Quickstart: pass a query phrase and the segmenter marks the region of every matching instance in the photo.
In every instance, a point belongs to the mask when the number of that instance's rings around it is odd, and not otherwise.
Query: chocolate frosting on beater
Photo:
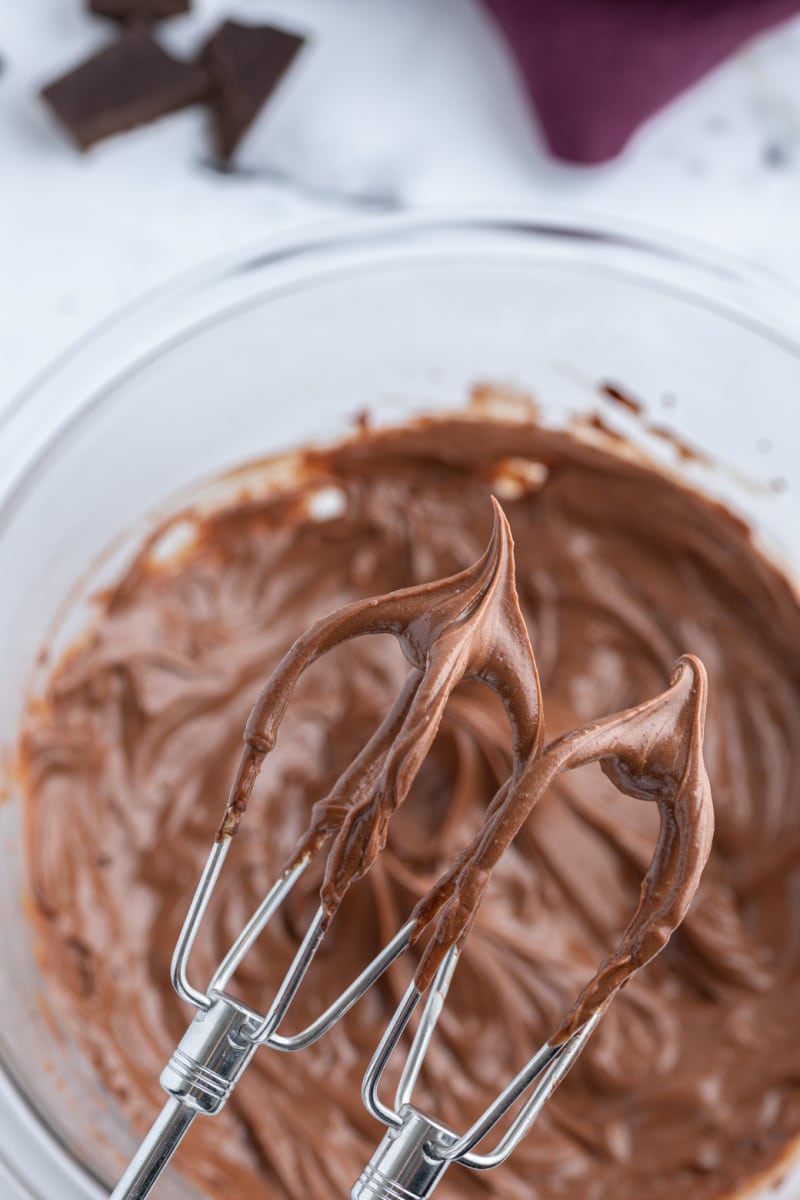
[[[55,669],[43,702],[32,710],[23,749],[28,799],[30,885],[50,1002],[137,1126],[148,1125],[163,1098],[155,1082],[188,1019],[167,983],[171,951],[241,754],[242,729],[259,690],[293,641],[325,613],[365,598],[451,576],[479,560],[491,535],[489,495],[498,493],[513,532],[520,606],[539,667],[552,782],[494,869],[463,953],[420,1085],[436,1116],[462,1130],[559,1024],[600,963],[619,946],[660,834],[658,805],[625,796],[598,767],[560,759],[576,745],[558,738],[660,695],[678,656],[688,651],[704,661],[710,681],[703,753],[714,796],[714,845],[693,906],[665,949],[618,994],[572,1072],[507,1165],[487,1175],[452,1170],[440,1193],[461,1200],[722,1200],[777,1165],[800,1133],[800,1045],[796,1030],[800,969],[800,615],[793,591],[734,516],[642,463],[532,424],[494,422],[472,414],[371,434],[293,460],[295,482],[265,499],[244,498],[213,515],[187,514],[195,540],[171,560],[158,553],[162,529],[102,601],[92,634]],[[409,978],[410,964],[398,964],[341,1025],[305,1055],[258,1054],[222,1116],[198,1124],[178,1165],[210,1195],[235,1200],[306,1200],[346,1194],[374,1148],[377,1130],[358,1100],[363,1069]],[[462,679],[450,696],[435,737],[371,870],[345,894],[307,983],[297,996],[297,1025],[314,1018],[393,934],[475,837],[514,765],[509,718],[498,695],[481,681]],[[330,796],[405,687],[410,665],[392,636],[354,638],[319,659],[297,683],[268,766],[253,787],[216,905],[198,940],[194,970],[206,977],[302,840],[315,802]],[[314,910],[323,881],[321,853],[244,967],[242,994],[260,1006],[273,994]],[[700,717],[701,675],[687,663],[664,701],[669,713]],[[692,759],[668,756],[662,765],[688,778]]]
[[[473,922],[493,870],[555,778],[564,771],[597,762],[621,792],[658,805],[660,820],[658,840],[643,883],[638,908],[617,946],[585,988],[553,1040],[563,1042],[616,994],[632,975],[660,952],[686,915],[710,853],[714,822],[710,788],[702,757],[702,742],[706,708],[706,673],[701,661],[687,654],[676,663],[668,690],[651,700],[562,736],[531,760],[519,779],[494,801],[480,831],[445,878],[414,910],[422,925],[437,919],[436,930],[417,971],[418,987],[425,990],[451,944],[462,944]]]
[[[503,789],[513,786],[525,765],[542,746],[541,691],[528,633],[519,607],[514,578],[513,544],[506,516],[493,497],[493,528],[489,545],[478,563],[453,577],[353,603],[319,620],[293,644],[265,685],[250,714],[245,731],[245,748],[217,837],[219,841],[235,834],[266,755],[274,748],[278,730],[300,676],[329,650],[359,636],[387,633],[396,636],[412,669],[388,714],[324,799],[315,804],[310,824],[289,866],[311,856],[332,837],[334,842],[328,856],[321,897],[329,921],[350,886],[368,872],[386,843],[389,820],[406,796],[436,736],[448,700],[457,684],[466,679],[481,680],[499,695],[510,721],[512,737],[512,776]]]
[[[709,784],[701,756],[706,706],[706,675],[700,660],[686,655],[676,665],[669,690],[649,701],[563,736],[542,754],[541,687],[515,587],[513,541],[505,514],[493,496],[493,530],[487,551],[475,565],[452,577],[353,603],[321,619],[295,642],[265,684],[247,720],[243,753],[217,839],[235,835],[263,762],[273,747],[296,684],[305,671],[331,649],[360,636],[390,633],[398,639],[412,668],[387,716],[325,798],[315,804],[311,822],[287,870],[310,857],[332,838],[321,893],[327,927],[349,888],[370,870],[386,843],[390,818],[406,798],[438,731],[447,702],[459,681],[482,680],[500,696],[508,715],[512,734],[512,771],[491,802],[479,832],[446,875],[415,908],[415,940],[432,921],[436,924],[414,979],[420,991],[426,990],[451,947],[463,945],[496,865],[558,773],[596,761],[622,792],[659,805],[659,838],[643,884],[639,906],[618,947],[586,987],[555,1037],[565,1040],[611,999],[632,974],[661,951],[688,911],[712,846],[713,814]]]

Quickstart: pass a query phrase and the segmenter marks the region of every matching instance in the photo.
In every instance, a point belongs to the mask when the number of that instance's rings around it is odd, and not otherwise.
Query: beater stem
[[[177,1147],[190,1127],[197,1113],[172,1096],[167,1101],[116,1187],[111,1194],[110,1200],[144,1200],[151,1192]]]

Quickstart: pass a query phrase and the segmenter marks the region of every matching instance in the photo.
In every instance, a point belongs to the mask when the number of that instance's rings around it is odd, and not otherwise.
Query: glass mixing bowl
[[[562,424],[594,408],[663,464],[723,499],[746,517],[790,573],[800,568],[800,474],[796,452],[800,430],[800,296],[790,288],[684,246],[664,244],[632,231],[515,215],[450,218],[378,218],[288,244],[262,246],[207,267],[122,314],[47,371],[0,420],[0,646],[2,650],[0,737],[11,754],[25,697],[42,681],[41,646],[64,646],[88,616],[84,596],[113,573],[146,531],[204,481],[243,461],[342,434],[364,408],[381,424],[429,411],[462,406],[472,384],[490,379],[532,393],[545,420]],[[12,782],[0,811],[0,927],[2,974],[0,985],[0,1154],[20,1196],[82,1200],[105,1195],[135,1140],[48,1010],[46,985],[35,959],[25,912],[21,799]],[[600,395],[601,382],[611,382],[644,403],[644,418]],[[161,1193],[176,1200],[195,1194],[177,1177]],[[703,453],[694,457],[662,434],[665,426]]]

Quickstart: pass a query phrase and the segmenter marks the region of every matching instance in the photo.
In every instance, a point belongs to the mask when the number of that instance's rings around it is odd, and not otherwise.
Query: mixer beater
[[[499,1165],[513,1152],[590,1037],[614,994],[630,974],[660,950],[685,913],[708,854],[713,819],[701,752],[706,680],[698,660],[680,659],[668,691],[646,704],[583,728],[542,750],[541,695],[532,650],[516,596],[512,539],[504,514],[494,500],[494,526],[487,551],[474,566],[451,578],[349,605],[317,623],[295,643],[270,677],[248,719],[243,753],[220,827],[192,901],[172,959],[172,983],[178,994],[198,1011],[160,1077],[169,1099],[114,1191],[110,1200],[145,1200],[197,1115],[219,1113],[260,1045],[285,1054],[304,1050],[325,1035],[426,930],[432,930],[414,978],[387,1027],[363,1078],[362,1097],[366,1108],[388,1131],[351,1191],[352,1200],[425,1200],[453,1161],[479,1171]],[[659,803],[661,829],[638,909],[617,950],[600,969],[561,1028],[533,1057],[466,1132],[460,1135],[412,1105],[413,1092],[467,936],[495,862],[557,773],[596,760],[622,791]],[[319,657],[343,642],[371,633],[391,633],[399,642],[411,667],[405,685],[387,716],[326,798],[315,805],[310,825],[294,856],[222,960],[205,989],[197,988],[188,978],[189,957],[262,764],[272,748],[297,680]],[[280,1030],[346,890],[369,870],[385,844],[391,815],[404,801],[434,739],[449,695],[462,679],[479,679],[499,694],[512,728],[512,770],[488,809],[482,830],[379,954],[321,1015],[293,1035]],[[319,851],[328,846],[320,904],[267,1011],[258,1012],[229,991],[235,973]],[[392,1107],[378,1095],[386,1067],[421,1005],[422,1012],[401,1072]],[[478,1145],[522,1101],[493,1151],[477,1153]],[[675,740],[680,721],[691,736]]]

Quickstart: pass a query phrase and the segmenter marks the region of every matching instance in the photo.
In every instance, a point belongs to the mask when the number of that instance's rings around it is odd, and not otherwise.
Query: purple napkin
[[[519,63],[523,79],[547,141],[556,156],[579,163],[597,163],[617,155],[640,124],[756,34],[799,12],[800,0],[484,0],[501,27]]]

